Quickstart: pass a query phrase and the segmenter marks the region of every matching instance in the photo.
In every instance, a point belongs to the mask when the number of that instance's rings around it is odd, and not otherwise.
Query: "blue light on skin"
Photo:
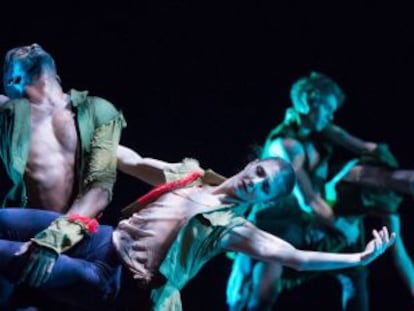
[[[309,113],[302,117],[304,123],[303,126],[308,127],[313,130],[319,132],[323,130],[333,119],[335,113],[338,108],[338,100],[336,96],[332,94],[321,94],[319,98],[314,101],[311,105],[311,108]]]
[[[45,73],[56,76],[56,69],[53,58],[37,44],[31,44],[33,45],[16,48],[9,51],[6,55],[3,80],[5,93],[10,98],[24,97],[25,87],[32,83],[33,79]]]
[[[24,69],[23,69],[22,63],[18,62],[13,64],[11,68],[9,73],[7,75],[7,80],[4,82],[8,84],[5,86],[6,94],[11,98],[22,97],[24,93],[25,86],[29,83],[28,78]]]
[[[278,139],[273,140],[266,143],[263,152],[263,157],[267,157],[276,156],[280,157],[289,162],[291,162],[287,152],[283,146],[282,139],[278,138]],[[296,198],[302,210],[307,213],[312,213],[313,211],[311,207],[306,203],[305,198],[301,191],[297,182],[296,182],[292,193]]]
[[[353,159],[346,163],[346,164],[331,180],[325,183],[325,199],[330,206],[334,206],[337,200],[337,193],[335,188],[337,183],[340,182],[343,177],[348,174],[351,169],[356,165],[358,164],[359,160],[357,159]]]

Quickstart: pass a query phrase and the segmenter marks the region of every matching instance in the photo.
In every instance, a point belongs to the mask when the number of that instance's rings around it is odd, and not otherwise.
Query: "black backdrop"
[[[408,6],[396,3],[384,5],[371,1],[361,1],[357,4],[310,2],[241,1],[227,2],[200,1],[196,2],[172,0],[139,2],[117,1],[93,4],[72,2],[2,4],[0,24],[0,52],[2,56],[10,47],[37,42],[55,57],[64,88],[88,89],[91,93],[108,99],[123,111],[129,124],[121,141],[144,155],[175,162],[185,156],[197,157],[204,167],[211,167],[226,175],[234,173],[248,161],[252,145],[262,143],[268,131],[280,120],[288,102],[289,87],[296,78],[312,70],[324,72],[337,80],[347,93],[346,105],[337,113],[336,121],[351,132],[368,140],[388,142],[404,168],[414,168],[411,132],[413,55],[412,20]],[[185,310],[225,310],[224,293],[230,262],[223,256],[213,260],[183,292]],[[392,300],[395,310],[408,310],[409,294],[398,277],[389,257],[385,256],[372,265],[370,278],[372,310],[384,310],[384,304]],[[282,296],[280,310],[315,308],[322,310],[339,310],[340,293],[336,283],[327,277]],[[129,202],[148,188],[139,182],[119,174],[112,210]],[[414,254],[414,239],[410,230],[410,220],[414,215],[414,201],[409,197],[402,206],[403,234],[410,254]],[[115,212],[107,216],[117,218]]]

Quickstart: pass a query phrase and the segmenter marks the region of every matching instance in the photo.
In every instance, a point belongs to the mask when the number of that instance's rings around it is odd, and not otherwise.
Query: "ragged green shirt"
[[[190,199],[187,199],[194,202],[190,209],[186,204],[167,204],[171,201],[166,195],[138,210],[129,218],[120,222],[113,236],[114,245],[123,263],[133,275],[136,281],[151,284],[159,273],[165,281],[152,287],[156,287],[151,290],[152,310],[159,311],[178,311],[182,310],[180,291],[199,271],[210,259],[224,251],[220,245],[221,238],[230,230],[236,226],[243,224],[246,220],[240,216],[243,211],[237,211],[233,205],[210,206]],[[191,172],[201,170],[194,162],[184,161],[182,165],[164,171],[167,182],[178,180]],[[210,171],[206,171],[203,176],[190,186],[197,186],[213,182],[214,178],[210,178]]]
[[[110,199],[116,176],[116,152],[122,130],[126,125],[123,115],[109,102],[101,98],[89,96],[87,91],[80,92],[72,89],[70,95],[71,102],[76,118],[76,124],[79,135],[79,142],[76,165],[76,174],[78,187],[77,196],[81,196],[91,188],[100,187],[107,191]],[[29,155],[31,119],[30,104],[26,98],[10,100],[0,107],[0,169],[2,184],[0,203],[2,207],[25,207],[27,202],[27,192],[24,177],[25,170]]]

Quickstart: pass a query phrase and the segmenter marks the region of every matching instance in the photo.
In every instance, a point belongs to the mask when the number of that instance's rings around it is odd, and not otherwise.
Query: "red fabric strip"
[[[146,194],[137,199],[136,202],[137,203],[141,205],[144,205],[154,200],[155,200],[163,194],[170,191],[183,187],[191,183],[201,177],[203,173],[199,171],[196,171],[191,173],[184,177],[178,180],[167,183],[165,183],[156,187],[150,191]]]
[[[76,214],[69,214],[68,217],[68,221],[71,222],[78,222],[84,225],[86,230],[90,232],[91,233],[96,233],[98,229],[99,225],[98,221],[95,219],[91,219],[88,217]]]

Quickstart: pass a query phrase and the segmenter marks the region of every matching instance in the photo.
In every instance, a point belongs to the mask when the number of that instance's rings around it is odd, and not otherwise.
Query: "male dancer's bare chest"
[[[51,111],[32,109],[31,118],[31,132],[29,148],[29,154],[26,166],[25,177],[28,187],[29,201],[34,202],[38,205],[45,206],[52,206],[56,209],[64,209],[67,205],[72,193],[75,170],[76,151],[78,140],[75,122],[72,112],[67,109],[58,109]]]

